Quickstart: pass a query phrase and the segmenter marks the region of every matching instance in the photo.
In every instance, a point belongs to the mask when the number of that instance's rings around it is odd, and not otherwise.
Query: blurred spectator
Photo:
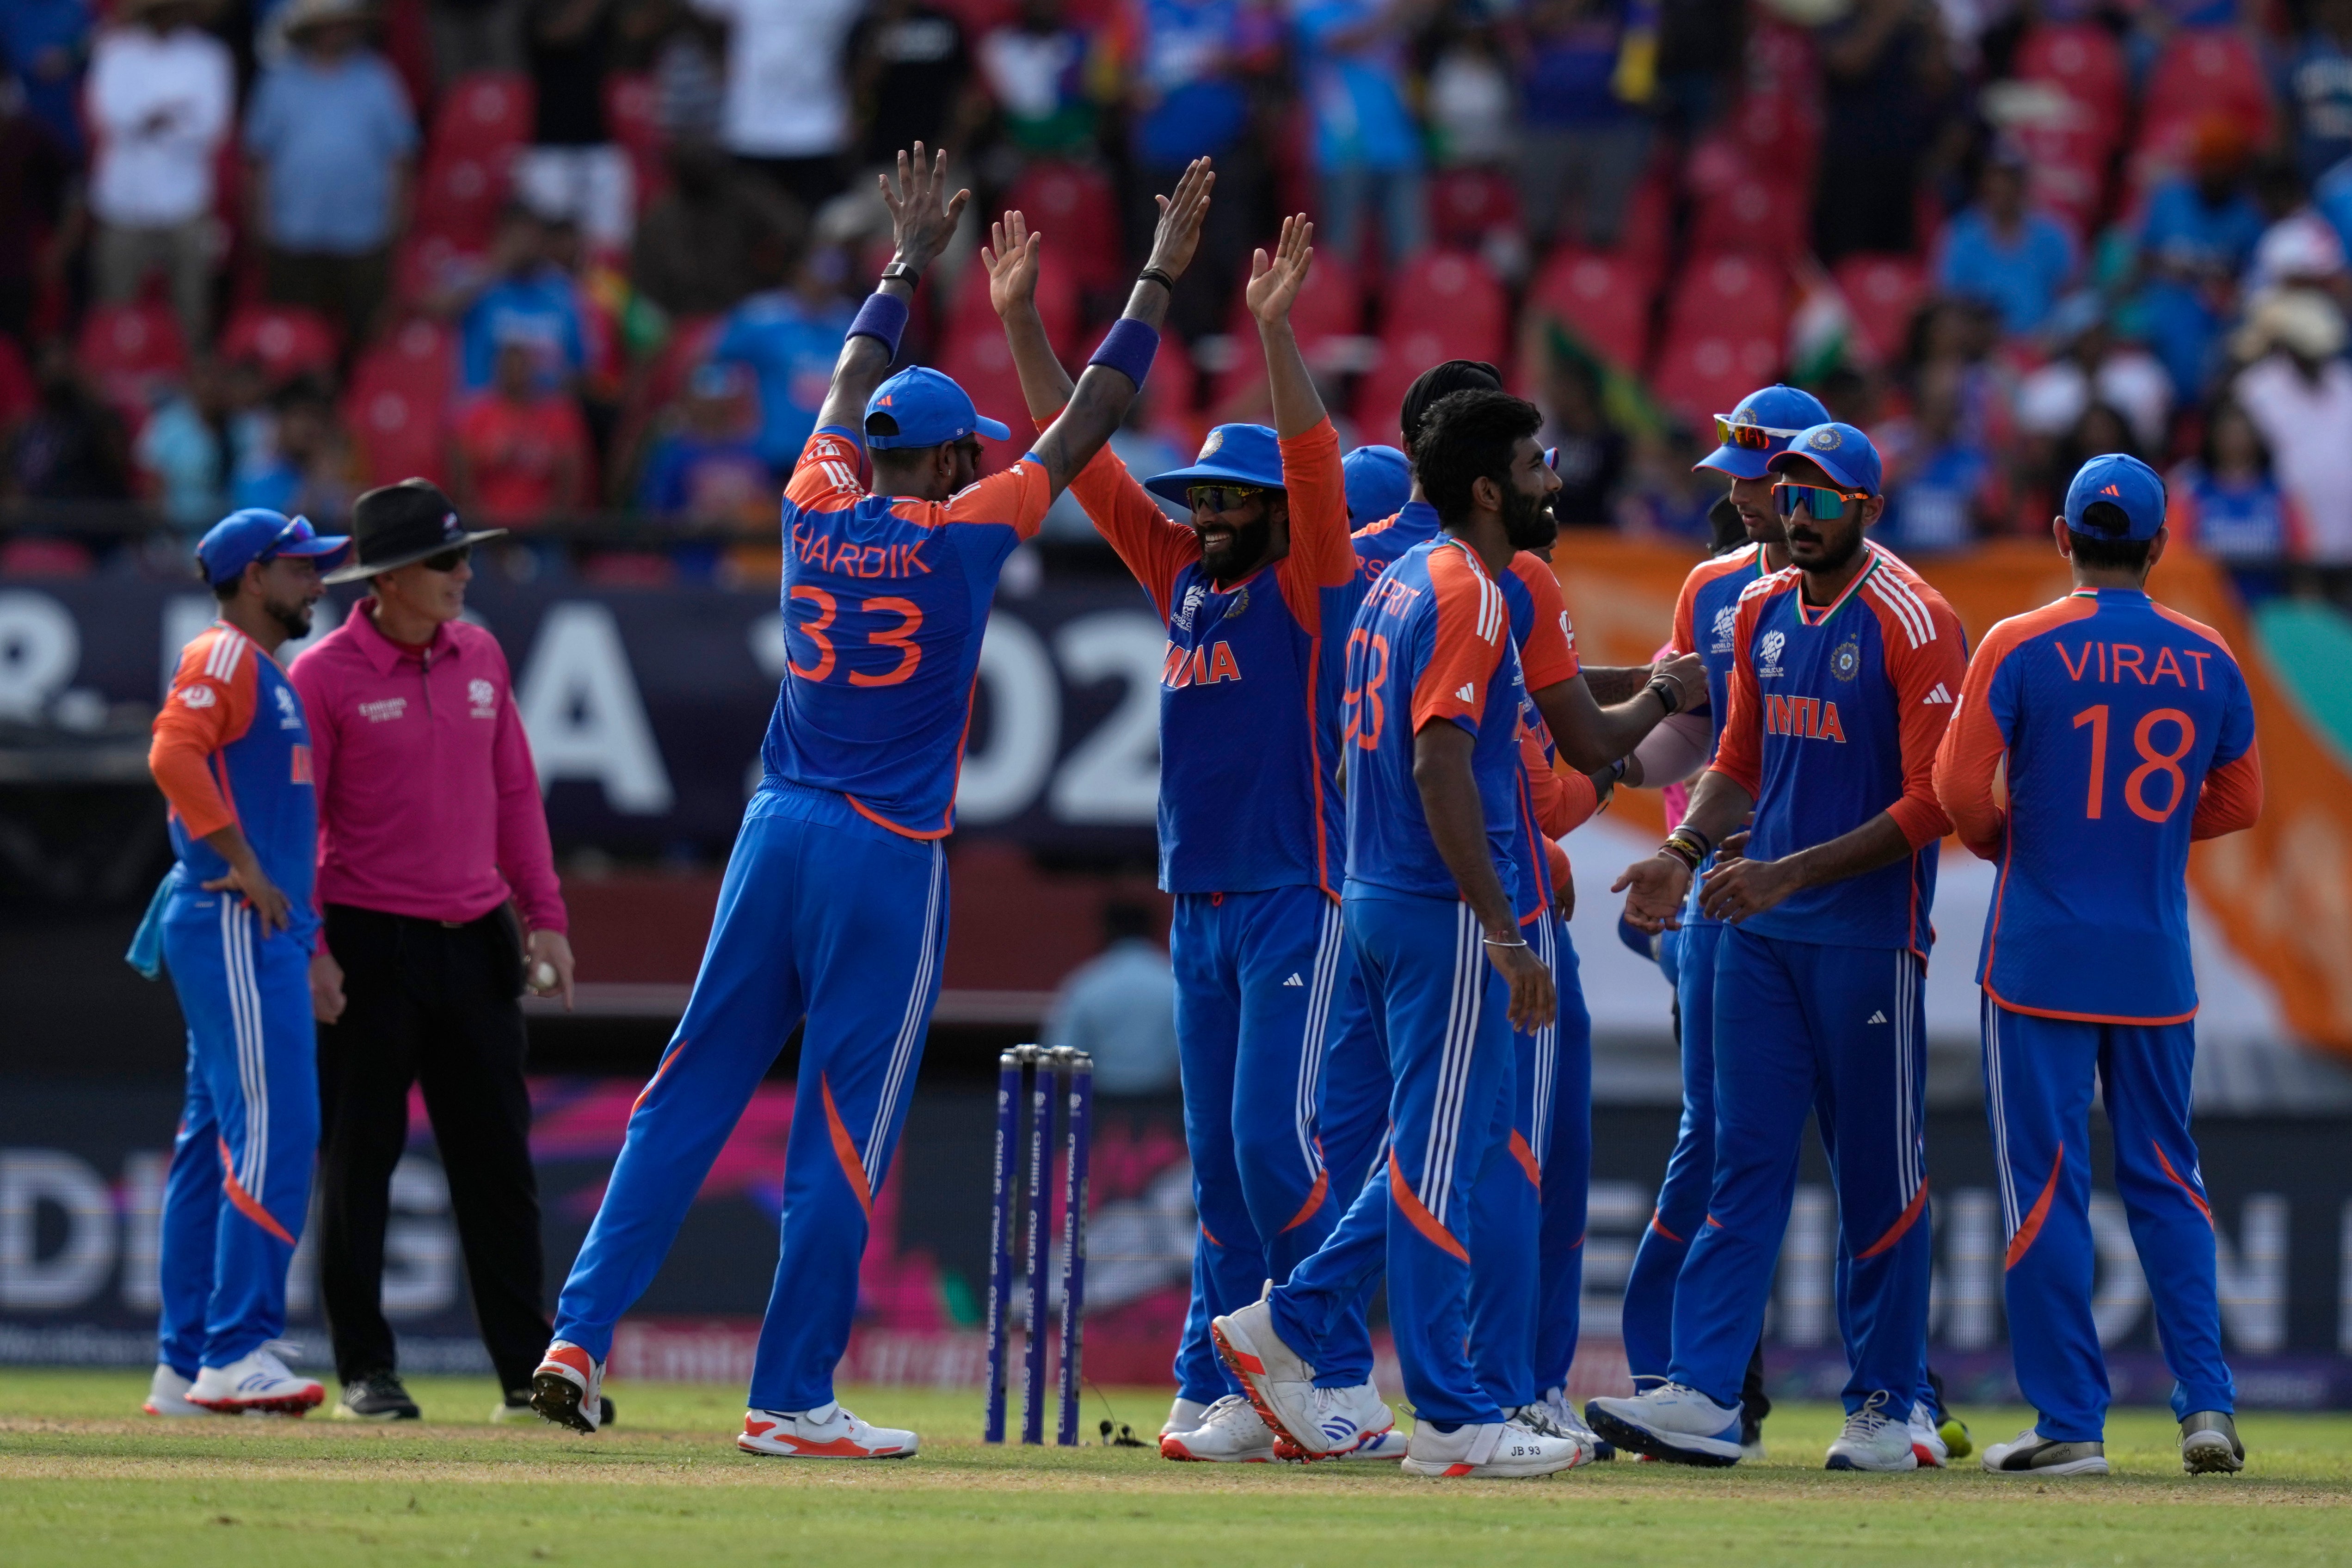
[[[1125,423],[1108,437],[1108,448],[1133,475],[1142,478],[1183,466],[1189,458],[1151,427],[1151,389],[1148,382],[1130,404]],[[1040,538],[1068,543],[1099,543],[1101,537],[1074,497],[1066,489],[1054,502],[1040,528]],[[1189,521],[1190,510],[1165,497],[1153,495],[1150,499],[1173,519]]]
[[[451,449],[452,496],[462,513],[478,522],[513,527],[533,525],[549,516],[578,511],[588,495],[589,443],[586,424],[574,400],[563,391],[550,387],[539,373],[541,344],[534,335],[516,332],[502,338],[497,347],[492,384],[460,406],[454,422]]]
[[[25,111],[23,92],[15,81],[0,78],[0,332],[29,348],[35,311],[44,289],[61,286],[82,225],[81,205],[70,156],[45,123]]]
[[[2282,287],[2315,287],[2341,294],[2347,282],[2345,247],[2332,223],[2307,199],[2304,183],[2294,164],[2283,157],[2265,160],[2255,172],[2253,187],[2256,203],[2267,225],[2255,248],[2242,286],[2248,298]]]
[[[100,302],[134,300],[151,273],[163,272],[184,335],[191,345],[208,340],[211,277],[218,257],[214,213],[215,156],[234,124],[234,65],[226,46],[194,25],[198,7],[188,0],[123,0],[93,52],[85,103],[96,144],[89,201],[97,224],[92,283]]]
[[[788,245],[780,238],[763,242],[754,249],[755,277],[768,287],[746,298],[729,314],[711,355],[713,361],[747,366],[756,379],[761,413],[758,446],[776,475],[787,474],[811,434],[855,311],[841,293],[846,276],[847,254],[835,246]]]
[[[1913,250],[1916,181],[1922,160],[1948,111],[1951,78],[1933,0],[1859,0],[1852,11],[1819,32],[1825,113],[1814,226],[1817,251],[1829,263],[1853,252],[1907,253]]]
[[[1377,216],[1390,262],[1415,254],[1426,244],[1428,226],[1420,129],[1405,101],[1406,44],[1430,7],[1428,0],[1295,0],[1291,16],[1297,32],[1301,92],[1314,112],[1314,162],[1320,181],[1319,242],[1342,260],[1360,259],[1365,225]]]
[[[469,392],[489,385],[500,349],[512,342],[531,345],[537,376],[544,385],[570,387],[585,369],[589,355],[585,326],[574,281],[552,260],[548,225],[518,206],[504,214],[494,239],[489,268],[484,277],[444,302],[444,308],[458,316],[459,385]]]
[[[267,244],[268,293],[274,301],[314,308],[341,329],[345,343],[355,347],[367,340],[388,291],[390,241],[404,219],[411,166],[419,136],[404,90],[393,69],[362,41],[367,15],[360,0],[293,0],[283,26],[292,54],[260,76],[247,115],[245,139],[256,226]]]
[[[165,519],[181,528],[200,533],[228,511],[226,480],[235,462],[227,423],[230,407],[227,374],[210,355],[199,355],[192,361],[184,387],[172,390],[148,417],[134,444],[133,455]]]
[[[347,516],[357,487],[352,481],[350,456],[335,420],[331,401],[323,387],[306,378],[289,384],[271,398],[267,439],[241,455],[230,484],[229,505],[233,507],[257,507],[324,521]]]
[[[2018,336],[2037,331],[2076,268],[2075,246],[2065,227],[2046,213],[2027,207],[2027,164],[2021,151],[2004,144],[1988,158],[1979,178],[1977,203],[1955,216],[1944,233],[1936,274],[1937,284],[1947,293],[1985,300],[2000,312],[2004,331]]]
[[[0,67],[21,85],[26,112],[49,131],[73,162],[79,163],[84,148],[79,98],[90,50],[91,14],[87,0],[10,0],[0,7]]]
[[[1024,0],[1017,18],[985,34],[978,52],[983,78],[998,107],[1003,136],[1017,151],[1034,155],[1087,155],[1095,143],[1099,89],[1093,78],[1107,62],[1089,33],[1066,20],[1063,0]]]
[[[1628,464],[1626,437],[1610,423],[1602,405],[1602,388],[1591,365],[1554,354],[1538,397],[1549,418],[1538,439],[1555,450],[1554,465],[1563,484],[1553,498],[1552,509],[1561,528],[1606,528],[1611,522],[1610,498],[1618,487]]]
[[[2194,135],[2189,173],[2166,180],[2152,191],[2138,239],[2147,281],[2141,298],[2152,347],[2184,400],[2200,397],[2211,373],[2220,330],[2235,308],[2235,287],[2266,226],[2244,184],[2247,152],[2242,131],[2228,118],[2215,115],[2200,121]]]
[[[37,366],[38,406],[8,439],[5,471],[0,473],[0,495],[9,499],[56,501],[121,501],[131,497],[126,443],[121,420],[83,382],[69,346],[60,340],[44,345]]]
[[[723,146],[770,178],[812,213],[844,188],[847,175],[845,162],[852,142],[851,108],[844,54],[847,36],[862,6],[861,0],[693,0],[698,9],[729,24]]]
[[[530,0],[524,28],[525,51],[534,88],[532,142],[515,162],[515,187],[522,201],[543,219],[575,222],[593,246],[610,251],[626,250],[635,212],[634,177],[627,152],[614,141],[607,121],[604,97],[614,44],[614,12],[621,0]]]
[[[662,308],[678,317],[705,317],[723,313],[753,289],[752,256],[762,242],[796,247],[803,243],[806,224],[798,205],[761,179],[741,171],[707,141],[683,141],[672,143],[665,154],[671,177],[668,189],[651,204],[636,226],[631,270],[637,287]]]
[[[2285,563],[2305,551],[2301,512],[2273,477],[2271,451],[2249,415],[2235,402],[2224,397],[2210,412],[2200,454],[2179,466],[2168,479],[2168,521],[2177,547],[2192,549],[2225,565],[2248,604],[2281,594],[2285,589]]]
[[[1886,509],[1873,536],[1906,557],[1964,548],[2000,521],[2007,510],[1998,467],[1990,454],[1962,435],[1962,370],[1948,360],[1929,365],[1921,373],[1911,415],[1878,438],[1886,460]]]
[[[1658,107],[1671,132],[1693,139],[1714,122],[1736,88],[1748,45],[1748,8],[1743,0],[1662,0],[1658,5],[1655,66]]]
[[[642,510],[671,520],[730,523],[746,528],[772,528],[775,501],[772,473],[757,444],[751,377],[740,366],[710,364],[698,368],[690,378],[677,429],[661,437],[646,458],[635,501]]]
[[[1721,493],[1719,482],[1693,473],[1702,450],[1687,432],[1677,429],[1660,434],[1636,434],[1630,442],[1625,482],[1617,489],[1613,508],[1617,530],[1625,535],[1679,543],[1704,542],[1712,536],[1707,515]]]
[[[2259,304],[2237,346],[2241,358],[2252,361],[2237,377],[2231,393],[2269,447],[2279,486],[2296,507],[2306,527],[2307,559],[2334,570],[2352,563],[2352,367],[2345,363],[2346,329],[2343,313],[2327,298],[2305,289],[2274,294]]]
[[[1169,953],[1153,936],[1157,923],[1149,908],[1119,901],[1106,907],[1104,917],[1105,951],[1066,977],[1047,1019],[1044,1038],[1051,1047],[1067,1047],[1088,1053],[1094,1061],[1094,1090],[1104,1095],[1168,1094],[1178,1088],[1178,1060],[1174,1019],[1175,988]]]
[[[1184,167],[1201,155],[1215,158],[1219,177],[1216,195],[1205,220],[1195,268],[1203,280],[1196,288],[1179,291],[1171,307],[1171,320],[1186,339],[1223,330],[1229,300],[1221,294],[1259,238],[1256,194],[1262,163],[1248,146],[1252,108],[1244,73],[1270,41],[1253,31],[1264,15],[1240,0],[1128,0],[1134,52],[1128,142],[1135,166],[1129,187],[1129,239],[1137,252],[1158,221],[1153,195],[1172,191]]]
[[[2138,450],[2158,452],[2163,446],[2173,401],[2171,380],[2156,358],[2138,345],[2116,341],[2102,298],[2087,288],[2061,302],[2046,324],[2045,339],[2057,351],[2050,361],[2027,374],[2019,385],[2014,405],[2019,424],[2030,432],[2056,436],[2073,428],[2094,402],[2108,404],[2127,417]]]
[[[1437,162],[1449,167],[1507,165],[1523,141],[1511,73],[1492,26],[1468,25],[1458,27],[1444,45],[1429,74],[1424,96],[1433,155]]]
[[[865,169],[894,166],[897,153],[919,140],[931,149],[947,148],[954,157],[962,154],[969,134],[985,112],[984,100],[973,92],[971,55],[961,26],[953,16],[922,0],[882,0],[853,28],[848,47],[856,117],[861,129],[857,161]]]
[[[2309,22],[2284,75],[2282,95],[2290,108],[2294,135],[2295,162],[2305,183],[2313,182],[2352,152],[2352,0],[2315,0],[2309,11]]]
[[[633,14],[650,42],[656,121],[672,146],[683,142],[716,145],[723,133],[725,104],[724,29],[718,24],[686,8],[681,0],[645,0],[641,11]]]
[[[1648,154],[1649,126],[1645,117],[1614,91],[1625,32],[1624,9],[1631,0],[1536,0],[1527,13],[1528,41],[1521,73],[1522,128],[1517,134],[1522,202],[1529,235],[1541,247],[1559,236],[1598,248],[1615,245],[1627,203]]]

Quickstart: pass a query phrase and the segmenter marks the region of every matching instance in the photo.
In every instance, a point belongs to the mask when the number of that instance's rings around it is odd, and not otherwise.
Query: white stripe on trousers
[[[2004,1242],[2013,1239],[2021,1222],[2010,1156],[2003,1071],[2000,1050],[1999,1024],[2001,1009],[1988,998],[1980,1001],[1990,1113],[2005,1228]]]
[[[1322,1169],[1322,1158],[1316,1144],[1317,1118],[1326,1030],[1342,950],[1342,925],[1339,906],[1326,900],[1304,1027],[1293,1115],[1299,1146],[1310,1184]]]
[[[225,893],[221,899],[224,970],[242,1107],[242,1148],[228,1174],[258,1203],[267,1174],[268,1123],[266,1060],[257,980],[253,971],[250,927],[238,899]]]
[[[1485,984],[1482,928],[1466,904],[1457,905],[1457,936],[1454,983],[1423,1169],[1422,1202],[1438,1224],[1445,1226],[1470,1067],[1480,1019]]]
[[[1903,1207],[1907,1207],[1924,1177],[1920,1166],[1921,1147],[1916,1124],[1917,1088],[1914,1061],[1914,1008],[1916,998],[1916,967],[1913,954],[1898,949],[1895,955],[1896,966],[1895,998],[1896,1010],[1895,1032],[1897,1060],[1896,1152],[1899,1186]]]
[[[931,841],[932,863],[921,945],[899,1034],[895,1043],[873,1127],[861,1160],[870,1197],[880,1186],[879,1162],[897,1100],[927,1022],[926,996],[938,962],[938,936],[946,883],[943,849],[937,840]]]
[[[1537,1031],[1534,1037],[1534,1076],[1531,1134],[1538,1173],[1540,1177],[1548,1146],[1553,1096],[1558,1075],[1560,1039],[1557,1013],[1553,1021]],[[1557,939],[1551,911],[1546,908],[1536,922],[1536,955],[1554,978],[1557,998],[1559,989]]]

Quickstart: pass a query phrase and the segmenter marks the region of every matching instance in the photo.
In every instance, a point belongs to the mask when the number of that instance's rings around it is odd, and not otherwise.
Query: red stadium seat
[[[1082,315],[1078,286],[1071,271],[1049,245],[1041,254],[1035,304],[1055,353],[1066,363],[1076,358],[1081,340]],[[988,272],[975,258],[958,280],[943,331],[950,339],[992,332],[1002,336],[1002,326],[990,300]]]
[[[1077,287],[1085,290],[1116,289],[1128,277],[1118,193],[1108,175],[1097,169],[1063,161],[1043,161],[1032,164],[1012,188],[1004,205],[1022,212],[1033,230],[1047,236],[1049,248],[1073,271]]]
[[[634,204],[642,213],[667,184],[667,168],[663,154],[667,138],[657,118],[657,89],[651,73],[615,73],[607,78],[604,96],[607,124],[614,140],[628,153],[635,187]]]
[[[1832,272],[1848,304],[1855,327],[1871,356],[1883,362],[1900,356],[1913,318],[1928,289],[1925,267],[1912,256],[1857,254],[1842,258]]]
[[[455,384],[457,350],[453,331],[429,317],[416,316],[400,323],[360,356],[352,369],[353,382],[367,379],[444,395]]]
[[[1745,92],[1727,120],[1725,134],[1744,154],[1749,172],[1781,189],[1808,194],[1812,188],[1822,131],[1820,113],[1812,101],[1769,92]]]
[[[2116,37],[2105,26],[2094,23],[2052,25],[2037,22],[2021,38],[2012,68],[2013,76],[2022,80],[2050,83],[2084,109],[2093,118],[2089,130],[2104,136],[2103,146],[2111,149],[2120,136],[2129,106],[2129,86],[2126,64]]]
[[[1674,193],[1672,174],[1662,168],[1655,168],[1637,184],[1627,206],[1616,250],[1622,259],[1644,276],[1654,279],[1665,272],[1672,251]]]
[[[436,159],[457,152],[489,154],[509,152],[530,141],[536,94],[529,77],[520,74],[486,72],[466,75],[447,85],[435,110],[428,144],[428,158]]]
[[[38,388],[16,338],[0,333],[0,430],[13,430],[17,422],[30,414],[38,404]]]
[[[2142,155],[2175,160],[2197,123],[2211,116],[2224,116],[2238,127],[2250,148],[2265,145],[2271,137],[2274,109],[2263,65],[2249,38],[2227,29],[2202,29],[2178,33],[2159,55],[2142,96],[2145,112],[2137,146]]]
[[[1463,169],[1444,172],[1433,180],[1429,199],[1430,216],[1436,245],[1463,251],[1476,249],[1490,233],[1517,227],[1520,216],[1516,186],[1507,176],[1494,170]]]
[[[1802,192],[1745,172],[1696,202],[1691,246],[1699,254],[1746,252],[1784,263],[1803,253],[1808,243],[1811,204]]]
[[[1740,255],[1695,257],[1675,292],[1666,333],[1650,377],[1653,392],[1680,416],[1695,423],[1733,407],[1739,396],[1775,377],[1785,363],[1789,307],[1787,273],[1780,267]]]
[[[965,391],[981,414],[1002,421],[1013,431],[1014,443],[1024,443],[1034,430],[1010,349],[992,318],[984,329],[969,329],[952,335],[941,352],[938,368]],[[1015,445],[1012,455],[1017,456],[1022,447]]]
[[[1364,303],[1357,277],[1341,261],[1319,254],[1293,308],[1291,323],[1301,350],[1311,367],[1326,362],[1335,340],[1354,338],[1362,332]],[[1223,408],[1240,393],[1262,383],[1265,378],[1263,350],[1255,319],[1245,303],[1249,264],[1244,260],[1236,285],[1226,329],[1234,352],[1233,361],[1216,375],[1212,395],[1212,408]]]
[[[156,389],[184,373],[189,358],[177,321],[170,308],[160,303],[144,301],[123,305],[93,307],[85,319],[76,350],[80,364],[105,397],[134,427],[142,423]]]
[[[1418,376],[1432,366],[1450,359],[1479,359],[1498,364],[1508,379],[1507,355],[1501,340],[1474,341],[1452,336],[1438,327],[1420,326],[1383,333],[1379,361],[1360,382],[1353,407],[1356,419],[1362,430],[1383,432],[1377,439],[1392,443],[1398,436],[1400,412],[1405,392]]]
[[[1618,254],[1563,246],[1554,251],[1536,277],[1528,298],[1530,308],[1549,314],[1579,339],[1583,347],[1622,370],[1637,370],[1645,361],[1655,277]]]
[[[357,448],[363,483],[373,487],[410,477],[422,477],[445,483],[447,392],[436,397],[414,387],[355,377],[342,402],[342,420]]]
[[[460,249],[481,249],[488,245],[510,186],[511,149],[490,153],[460,152],[428,160],[418,187],[414,228],[415,235],[444,238]]]
[[[447,290],[466,276],[480,272],[487,265],[486,249],[481,244],[461,245],[447,235],[413,233],[399,244],[394,253],[393,289],[395,300],[407,305],[421,305]]]
[[[1391,276],[1383,289],[1383,335],[1391,338],[1410,329],[1434,332],[1450,343],[1463,345],[1458,352],[1439,356],[1496,360],[1502,355],[1509,320],[1509,305],[1502,286],[1475,253],[1441,250],[1424,252],[1406,261]]]
[[[220,336],[216,350],[225,360],[258,361],[273,382],[283,382],[303,374],[331,375],[335,369],[338,351],[337,335],[322,316],[307,308],[275,305],[243,306],[230,317]]]

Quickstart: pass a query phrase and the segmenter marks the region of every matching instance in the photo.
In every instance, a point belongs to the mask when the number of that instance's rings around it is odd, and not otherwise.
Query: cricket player
[[[1727,707],[1716,758],[1695,791],[1687,816],[1657,853],[1621,875],[1628,920],[1651,931],[1675,921],[1699,865],[1717,855],[1700,890],[1702,911],[1722,921],[1713,996],[1715,1038],[1739,1045],[1716,1053],[1717,1145],[1711,1197],[1676,1286],[1667,1382],[1630,1398],[1594,1399],[1587,1415],[1602,1437],[1664,1460],[1721,1466],[1741,1458],[1743,1374],[1757,1341],[1789,1212],[1806,1114],[1817,1112],[1852,1256],[1841,1318],[1850,1365],[1844,1428],[1826,1455],[1830,1469],[1910,1470],[1917,1467],[1909,1418],[1922,1393],[1930,1260],[1920,1083],[1925,1071],[1923,977],[1938,841],[1948,824],[1932,791],[1931,767],[1966,666],[1962,631],[1940,595],[1863,533],[1883,510],[1880,460],[1865,434],[1840,423],[1807,429],[1769,460],[1792,566],[1748,586],[1734,616]]]
[[[287,1272],[308,1211],[319,1112],[310,962],[320,924],[312,899],[318,831],[309,731],[300,698],[274,655],[284,642],[305,635],[322,589],[318,564],[349,542],[273,511],[248,507],[216,523],[198,543],[197,562],[220,607],[218,619],[184,651],[155,724],[149,767],[166,800],[175,861],[131,957],[152,975],[157,940],[189,1030],[186,1097],[163,1195],[160,1239],[162,1312],[158,1358],[145,1410],[159,1416],[252,1412],[302,1415],[323,1400],[322,1385],[289,1370],[269,1346],[284,1333]]]
[[[848,1340],[874,1197],[887,1176],[938,992],[948,908],[944,847],[988,605],[1004,559],[1117,427],[1145,377],[1171,290],[1195,247],[1213,179],[1204,159],[1192,165],[1162,208],[1150,264],[1062,413],[1013,467],[977,482],[981,435],[1008,436],[948,378],[917,368],[885,380],[918,277],[946,246],[970,193],[945,201],[944,156],[927,162],[921,143],[881,183],[898,251],[851,329],[813,435],[783,494],[787,672],[762,751],[764,770],[725,875],[713,932],[678,1031],[635,1108],[609,1187],[559,1301],[554,1341],[534,1379],[533,1405],[547,1420],[593,1433],[614,1322],[646,1289],[748,1099],[795,1027],[805,1024],[785,1174],[782,1254],[737,1446],[752,1454],[853,1460],[913,1455],[916,1433],[870,1426],[835,1401],[832,1373]],[[872,490],[857,476],[870,451]]]
[[[2248,687],[2230,649],[2217,632],[2151,600],[2144,582],[2167,545],[2165,486],[2153,469],[2128,455],[2095,456],[2075,475],[2053,532],[2075,586],[2065,598],[1994,626],[1970,664],[1935,765],[1935,787],[1965,845],[2000,867],[1980,956],[1985,1082],[2007,1237],[2005,1296],[2016,1377],[2038,1420],[2014,1441],[1987,1448],[1984,1469],[2014,1477],[2107,1473],[2102,1429],[2110,1393],[2093,1318],[2088,1109],[2096,1082],[2113,1130],[2116,1182],[2158,1312],[2159,1343],[2174,1375],[2183,1469],[2189,1474],[2239,1471],[2245,1454],[2233,1425],[2233,1379],[2221,1356],[2212,1219],[2189,1127],[2196,996],[2184,880],[2190,842],[2247,829],[2261,812],[2263,784]]]
[[[1290,328],[1289,312],[1312,265],[1312,224],[1286,218],[1274,255],[1257,251],[1245,295],[1265,345],[1276,427],[1231,423],[1213,429],[1194,465],[1150,478],[1149,490],[1191,506],[1190,526],[1169,519],[1113,455],[1099,459],[1072,487],[1089,517],[1145,589],[1169,629],[1160,696],[1160,884],[1176,896],[1171,936],[1187,1132],[1199,1216],[1192,1310],[1176,1360],[1178,1392],[1160,1446],[1169,1459],[1257,1463],[1273,1458],[1273,1437],[1218,1362],[1206,1333],[1208,1318],[1256,1297],[1268,1279],[1280,1281],[1329,1233],[1351,1192],[1334,1194],[1314,1127],[1326,1019],[1346,967],[1339,897],[1344,852],[1332,737],[1320,717],[1335,691],[1354,590],[1340,446]],[[992,288],[1034,418],[1051,415],[1067,389],[1033,306],[1036,237],[1010,212],[991,235]]]

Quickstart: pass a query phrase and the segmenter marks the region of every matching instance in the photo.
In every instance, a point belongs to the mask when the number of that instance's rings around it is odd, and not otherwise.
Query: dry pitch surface
[[[912,1460],[857,1465],[751,1458],[733,1449],[741,1392],[710,1385],[615,1385],[621,1424],[587,1440],[547,1427],[482,1424],[493,1395],[487,1380],[421,1379],[411,1385],[429,1420],[389,1428],[326,1419],[158,1421],[139,1415],[144,1375],[0,1370],[0,1563],[15,1568],[66,1563],[238,1564],[445,1562],[659,1564],[983,1563],[1121,1564],[1703,1563],[1714,1568],[1865,1562],[1945,1568],[1971,1564],[2285,1564],[2352,1562],[2352,1417],[2252,1414],[2242,1426],[2253,1457],[2245,1476],[2191,1479],[2179,1474],[2171,1422],[2160,1412],[2117,1412],[2108,1432],[2112,1478],[2034,1483],[1986,1477],[1971,1460],[1949,1471],[1895,1477],[1826,1474],[1817,1468],[1838,1416],[1822,1405],[1783,1408],[1768,1424],[1770,1460],[1722,1472],[1618,1462],[1531,1482],[1429,1482],[1383,1466],[1217,1467],[1166,1464],[1151,1449],[983,1447],[977,1395],[890,1389],[848,1392],[861,1415],[920,1429],[924,1452]],[[1108,1412],[1149,1433],[1165,1413],[1164,1393],[1115,1388],[1089,1400],[1089,1422]],[[1980,1443],[2026,1424],[2021,1411],[1965,1411]]]

